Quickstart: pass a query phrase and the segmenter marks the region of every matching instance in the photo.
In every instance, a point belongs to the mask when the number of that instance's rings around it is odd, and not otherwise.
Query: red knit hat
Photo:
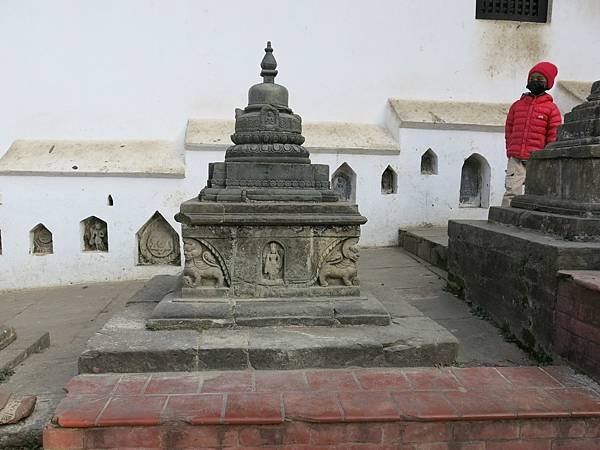
[[[547,89],[551,89],[553,87],[555,79],[558,73],[558,68],[553,64],[549,62],[540,62],[533,66],[529,72],[528,77],[535,72],[542,74],[546,78],[547,82]]]

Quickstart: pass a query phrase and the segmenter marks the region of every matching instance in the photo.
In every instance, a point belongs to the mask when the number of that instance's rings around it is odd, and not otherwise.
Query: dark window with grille
[[[543,23],[547,22],[548,16],[548,8],[549,0],[476,0],[476,19],[507,20],[530,22],[539,22]]]

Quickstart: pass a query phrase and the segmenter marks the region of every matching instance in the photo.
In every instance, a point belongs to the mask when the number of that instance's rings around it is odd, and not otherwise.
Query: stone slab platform
[[[152,302],[132,303],[106,323],[104,327],[90,339],[78,362],[80,373],[185,371],[253,369],[297,369],[310,367],[329,368],[352,366],[423,366],[452,363],[457,356],[458,342],[454,336],[434,321],[426,317],[395,318],[389,326],[361,325],[330,327],[310,326],[214,328],[199,332],[194,330],[148,330],[145,323],[156,305]]]
[[[295,325],[318,326],[363,325],[390,325],[390,315],[379,301],[374,298],[353,297],[271,298],[237,299],[217,298],[209,299],[179,298],[171,294],[157,305],[152,316],[147,322],[149,328],[157,330],[164,329],[195,329],[218,328],[239,326],[254,327]]]
[[[595,385],[566,367],[480,367],[476,368],[366,369],[217,372],[178,374],[171,373],[83,375],[73,378],[66,387],[68,394],[58,407],[51,423],[44,429],[44,449],[57,449],[144,448],[148,449],[183,448],[376,449],[468,448],[473,449],[595,449],[600,447],[600,396]]]
[[[405,228],[399,229],[399,246],[429,263],[443,270],[447,270],[448,227],[418,227],[416,228]]]

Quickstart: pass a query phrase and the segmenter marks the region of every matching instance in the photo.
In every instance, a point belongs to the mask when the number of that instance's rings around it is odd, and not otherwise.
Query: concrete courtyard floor
[[[56,405],[65,395],[63,388],[71,378],[77,374],[77,359],[84,349],[87,341],[116,311],[120,310],[131,296],[144,285],[144,280],[113,283],[99,283],[30,290],[0,292],[0,324],[5,323],[15,326],[16,330],[33,329],[50,332],[50,347],[42,353],[32,355],[18,367],[10,378],[0,385],[0,389],[39,396],[36,410],[30,418],[15,426],[0,427],[0,449],[9,446],[12,439],[22,439],[28,435],[34,442],[42,427],[49,420]],[[393,317],[407,317],[425,315],[438,322],[456,336],[459,341],[459,353],[455,366],[507,365],[534,365],[534,361],[513,344],[505,341],[495,326],[473,315],[465,303],[444,290],[446,273],[426,263],[397,247],[362,249],[359,272],[362,290],[370,292],[382,301]]]

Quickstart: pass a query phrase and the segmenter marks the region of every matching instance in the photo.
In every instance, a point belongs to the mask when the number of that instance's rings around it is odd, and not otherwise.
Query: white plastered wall
[[[559,77],[566,80],[595,80],[600,66],[600,2],[596,0],[553,0],[551,23],[544,24],[475,20],[475,0],[326,0],[283,0],[264,5],[244,0],[206,1],[106,0],[91,2],[76,0],[4,0],[0,2],[0,59],[3,68],[0,80],[0,156],[16,138],[95,139],[182,139],[187,118],[232,118],[234,108],[245,106],[247,88],[258,81],[259,65],[266,39],[272,40],[280,72],[276,80],[289,88],[291,105],[306,121],[382,122],[387,98],[512,102],[524,89],[526,73],[535,62],[548,58],[559,66]]]

